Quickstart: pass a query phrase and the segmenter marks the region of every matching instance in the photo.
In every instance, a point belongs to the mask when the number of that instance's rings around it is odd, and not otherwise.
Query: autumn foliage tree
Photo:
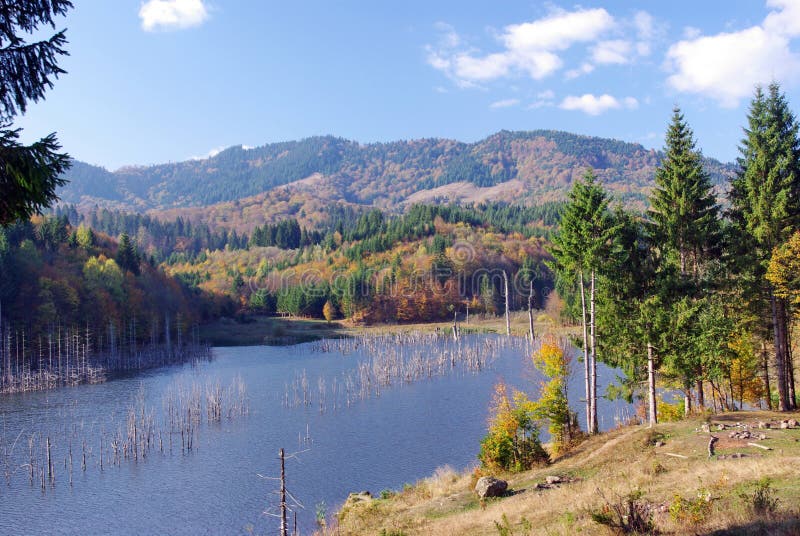
[[[508,394],[508,389],[505,383],[501,382],[496,385],[491,402],[488,432],[482,441],[478,457],[484,467],[493,470],[516,472],[527,470],[537,465],[549,463],[549,455],[541,444],[533,404],[523,393],[515,391],[511,399]]]
[[[570,373],[571,359],[569,355],[569,343],[551,334],[547,334],[541,340],[539,347],[532,356],[535,367],[547,378],[542,383],[540,387],[539,399],[531,406],[534,415],[539,419],[546,420],[549,424],[549,432],[551,436],[553,453],[555,454],[568,450],[581,433],[578,427],[576,414],[570,410],[568,401],[567,384]]]

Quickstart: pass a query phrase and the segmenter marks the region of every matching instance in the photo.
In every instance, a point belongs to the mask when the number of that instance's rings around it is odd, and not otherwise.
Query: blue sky
[[[332,134],[364,142],[440,136],[473,142],[499,130],[556,129],[639,142],[648,147],[661,147],[673,104],[681,105],[704,153],[726,161],[734,160],[754,83],[780,81],[795,111],[800,110],[800,0],[699,1],[574,3],[431,1],[384,2],[169,0],[79,0],[59,27],[67,27],[70,56],[61,62],[67,72],[43,102],[32,105],[16,125],[24,127],[27,141],[56,130],[66,150],[76,158],[113,169],[128,164],[150,164],[205,156],[220,148],[240,144],[251,146],[321,134]]]

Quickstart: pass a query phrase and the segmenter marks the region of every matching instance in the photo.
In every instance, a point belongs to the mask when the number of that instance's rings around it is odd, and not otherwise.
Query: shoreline
[[[290,345],[332,338],[344,338],[363,335],[379,335],[416,332],[428,333],[433,332],[451,333],[453,322],[449,321],[400,324],[353,325],[345,321],[334,321],[329,323],[324,320],[297,318],[286,318],[262,315],[251,315],[242,320],[230,318],[222,318],[200,326],[200,336],[203,341],[214,346]],[[476,316],[470,318],[470,322],[459,321],[459,327],[463,334],[505,334],[505,320],[502,316],[482,319]],[[547,332],[568,333],[572,329],[568,327],[559,327],[541,311],[535,311],[534,331],[537,335]],[[527,311],[517,311],[510,314],[512,336],[527,336],[529,332]]]

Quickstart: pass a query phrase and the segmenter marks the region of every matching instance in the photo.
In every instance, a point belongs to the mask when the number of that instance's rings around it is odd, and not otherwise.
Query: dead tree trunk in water
[[[503,270],[504,285],[505,293],[505,310],[506,332],[509,337],[511,334],[510,322],[509,307],[509,292],[508,277],[507,272]]]
[[[285,457],[284,450],[282,447],[279,451],[280,465],[280,512],[281,517],[280,532],[280,536],[288,536],[287,510],[285,476]]]
[[[529,291],[528,304],[529,330],[530,337],[531,341],[535,341],[535,336],[533,318],[533,296],[534,292],[533,287],[533,281],[531,278]]]

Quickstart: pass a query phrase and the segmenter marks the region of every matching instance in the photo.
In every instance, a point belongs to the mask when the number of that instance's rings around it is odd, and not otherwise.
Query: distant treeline
[[[186,331],[195,323],[231,311],[232,304],[229,298],[222,296],[213,297],[181,283],[177,278],[170,277],[141,254],[132,239],[124,232],[118,241],[83,225],[74,227],[64,214],[60,217],[39,217],[0,228],[0,316],[8,326],[25,333],[29,341],[52,332],[55,327],[88,329],[93,339],[100,334],[107,334],[110,326],[118,334],[125,333],[125,340],[151,341],[154,333],[163,333],[165,322],[174,331]]]

